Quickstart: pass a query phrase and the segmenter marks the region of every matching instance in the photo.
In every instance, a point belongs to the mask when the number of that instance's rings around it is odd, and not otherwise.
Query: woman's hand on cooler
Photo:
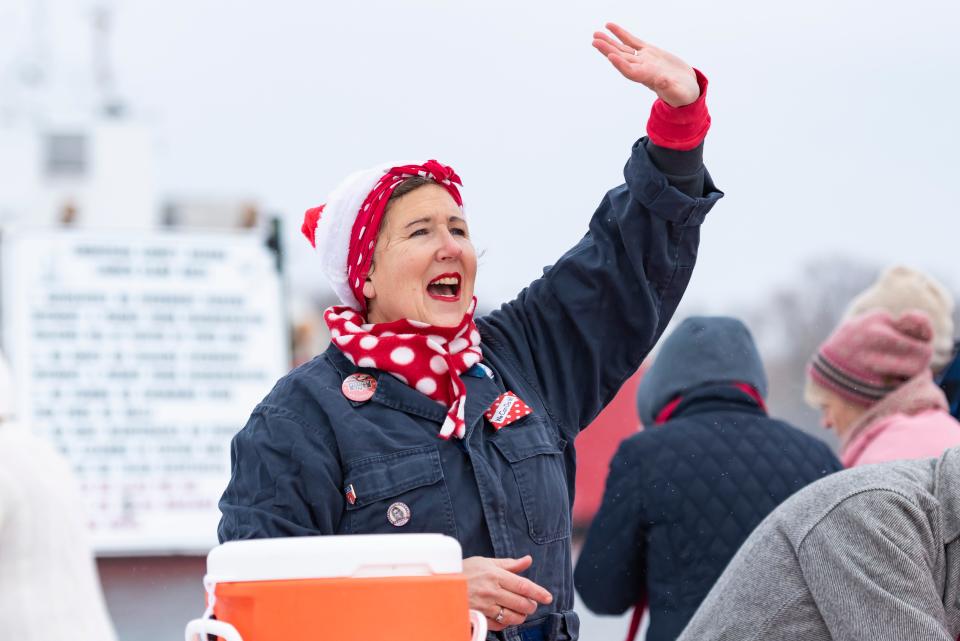
[[[479,557],[471,557],[463,560],[463,573],[467,578],[469,602],[470,608],[481,612],[488,620],[488,629],[495,631],[499,631],[507,627],[521,624],[536,610],[539,604],[549,604],[552,600],[552,595],[544,588],[518,574],[531,566],[533,558],[528,555],[519,559]]]
[[[622,75],[649,88],[671,107],[680,107],[693,103],[699,98],[700,90],[693,68],[675,55],[656,47],[637,38],[621,27],[613,23],[606,23],[606,27],[610,33],[599,31],[594,33],[593,46],[605,56]]]

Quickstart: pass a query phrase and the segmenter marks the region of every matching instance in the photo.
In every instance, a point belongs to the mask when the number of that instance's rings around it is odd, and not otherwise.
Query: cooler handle
[[[212,634],[222,638],[226,641],[243,641],[242,637],[236,629],[230,624],[224,621],[206,618],[202,618],[189,621],[185,629],[185,641],[205,641],[207,634]]]
[[[469,613],[473,631],[472,634],[471,641],[482,641],[486,638],[487,630],[487,623],[486,618],[483,614],[476,610],[471,609]]]

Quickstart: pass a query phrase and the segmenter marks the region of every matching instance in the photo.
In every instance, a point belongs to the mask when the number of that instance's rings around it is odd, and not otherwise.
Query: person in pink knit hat
[[[820,347],[809,364],[805,397],[808,403],[821,411],[824,427],[835,430],[841,441],[841,461],[845,467],[895,460],[937,457],[946,449],[960,444],[960,425],[947,411],[947,402],[942,390],[934,383],[930,368],[934,350],[934,331],[928,315],[918,310],[909,310],[896,317],[885,311],[874,311],[844,320]]]

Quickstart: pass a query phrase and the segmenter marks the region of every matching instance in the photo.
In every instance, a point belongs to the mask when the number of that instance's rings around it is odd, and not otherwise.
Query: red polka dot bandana
[[[408,178],[418,176],[429,178],[446,189],[458,206],[462,208],[462,199],[457,185],[462,186],[462,181],[452,168],[432,159],[419,166],[415,164],[393,167],[386,171],[366,197],[357,213],[352,227],[347,258],[347,282],[360,306],[360,311],[366,313],[366,300],[363,294],[363,286],[372,263],[377,234],[390,197],[395,189]],[[316,227],[325,207],[321,206],[307,211],[301,230],[313,245]]]
[[[403,319],[386,323],[366,324],[362,315],[355,310],[345,306],[330,307],[325,311],[324,318],[331,333],[333,342],[350,361],[359,367],[382,370],[449,409],[438,436],[445,440],[451,437],[463,438],[465,434],[464,410],[466,401],[466,386],[459,376],[484,358],[480,346],[480,336],[472,318],[477,303],[475,297],[461,323],[454,327],[436,327],[419,321]]]

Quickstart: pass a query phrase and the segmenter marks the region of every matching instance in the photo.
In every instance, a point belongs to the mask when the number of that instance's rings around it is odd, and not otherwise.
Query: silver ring
[[[504,619],[504,609],[501,605],[499,612],[495,618],[495,620],[498,624],[502,624]]]

